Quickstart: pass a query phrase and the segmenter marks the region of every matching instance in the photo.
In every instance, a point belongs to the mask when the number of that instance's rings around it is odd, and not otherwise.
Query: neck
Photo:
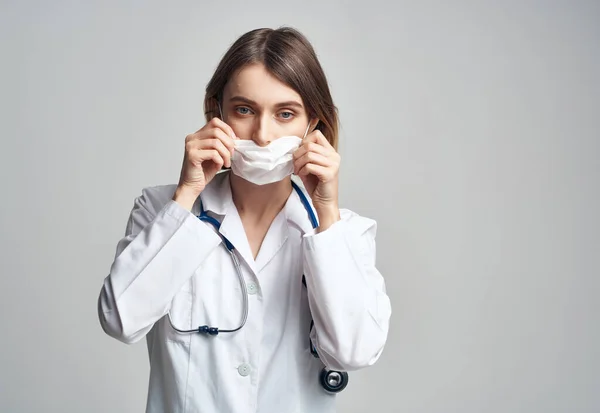
[[[271,220],[281,211],[288,199],[292,190],[291,179],[290,177],[278,182],[264,185],[257,185],[247,181],[231,172],[230,175],[230,183],[233,201],[238,211],[240,217],[256,221],[267,219]]]

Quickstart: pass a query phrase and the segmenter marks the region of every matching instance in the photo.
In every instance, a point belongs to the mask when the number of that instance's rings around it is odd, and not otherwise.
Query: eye
[[[289,120],[293,118],[294,114],[294,113],[288,111],[284,111],[279,114],[281,118],[285,120]]]
[[[251,114],[251,110],[247,107],[240,106],[235,109],[238,114],[245,115]]]

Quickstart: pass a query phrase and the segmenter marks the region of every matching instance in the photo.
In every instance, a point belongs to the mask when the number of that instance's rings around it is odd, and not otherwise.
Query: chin
[[[262,188],[266,189],[270,188],[274,188],[281,185],[285,185],[290,183],[291,181],[291,176],[288,176],[279,181],[271,182],[273,183],[261,184],[256,184],[250,181],[249,181],[244,178],[237,175],[232,172],[231,176],[236,178],[233,178],[233,179],[244,182],[244,184],[255,188]]]

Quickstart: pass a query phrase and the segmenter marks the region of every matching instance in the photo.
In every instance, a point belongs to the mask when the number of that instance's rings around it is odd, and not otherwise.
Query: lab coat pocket
[[[190,343],[192,333],[181,333],[176,330],[192,330],[192,316],[193,292],[187,289],[183,289],[176,294],[171,303],[170,313],[167,314],[164,326],[164,336],[167,341],[182,343]]]

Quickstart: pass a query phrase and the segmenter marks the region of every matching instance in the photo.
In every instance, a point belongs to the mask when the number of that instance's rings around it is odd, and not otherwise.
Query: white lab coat
[[[335,411],[335,397],[325,392],[318,382],[318,376],[324,365],[336,370],[351,371],[371,365],[379,358],[387,338],[391,308],[384,281],[375,266],[375,221],[341,209],[341,220],[317,235],[295,190],[268,230],[257,257],[254,261],[239,215],[232,201],[228,171],[217,175],[200,195],[205,211],[222,222],[220,230],[236,248],[247,286],[249,312],[246,325],[238,332],[207,336],[199,334],[181,334],[173,330],[166,315],[169,311],[174,325],[180,329],[192,329],[205,324],[225,329],[238,328],[243,312],[240,286],[231,257],[212,226],[199,220],[199,199],[190,213],[172,200],[175,185],[146,188],[135,201],[126,230],[126,236],[117,244],[116,257],[102,287],[98,302],[99,323],[107,334],[125,343],[134,343],[146,336],[150,362],[150,375],[146,412],[259,413],[329,413]],[[315,321],[311,337],[321,359],[312,356],[309,346],[310,319]],[[302,285],[302,274],[306,277],[307,288]]]

